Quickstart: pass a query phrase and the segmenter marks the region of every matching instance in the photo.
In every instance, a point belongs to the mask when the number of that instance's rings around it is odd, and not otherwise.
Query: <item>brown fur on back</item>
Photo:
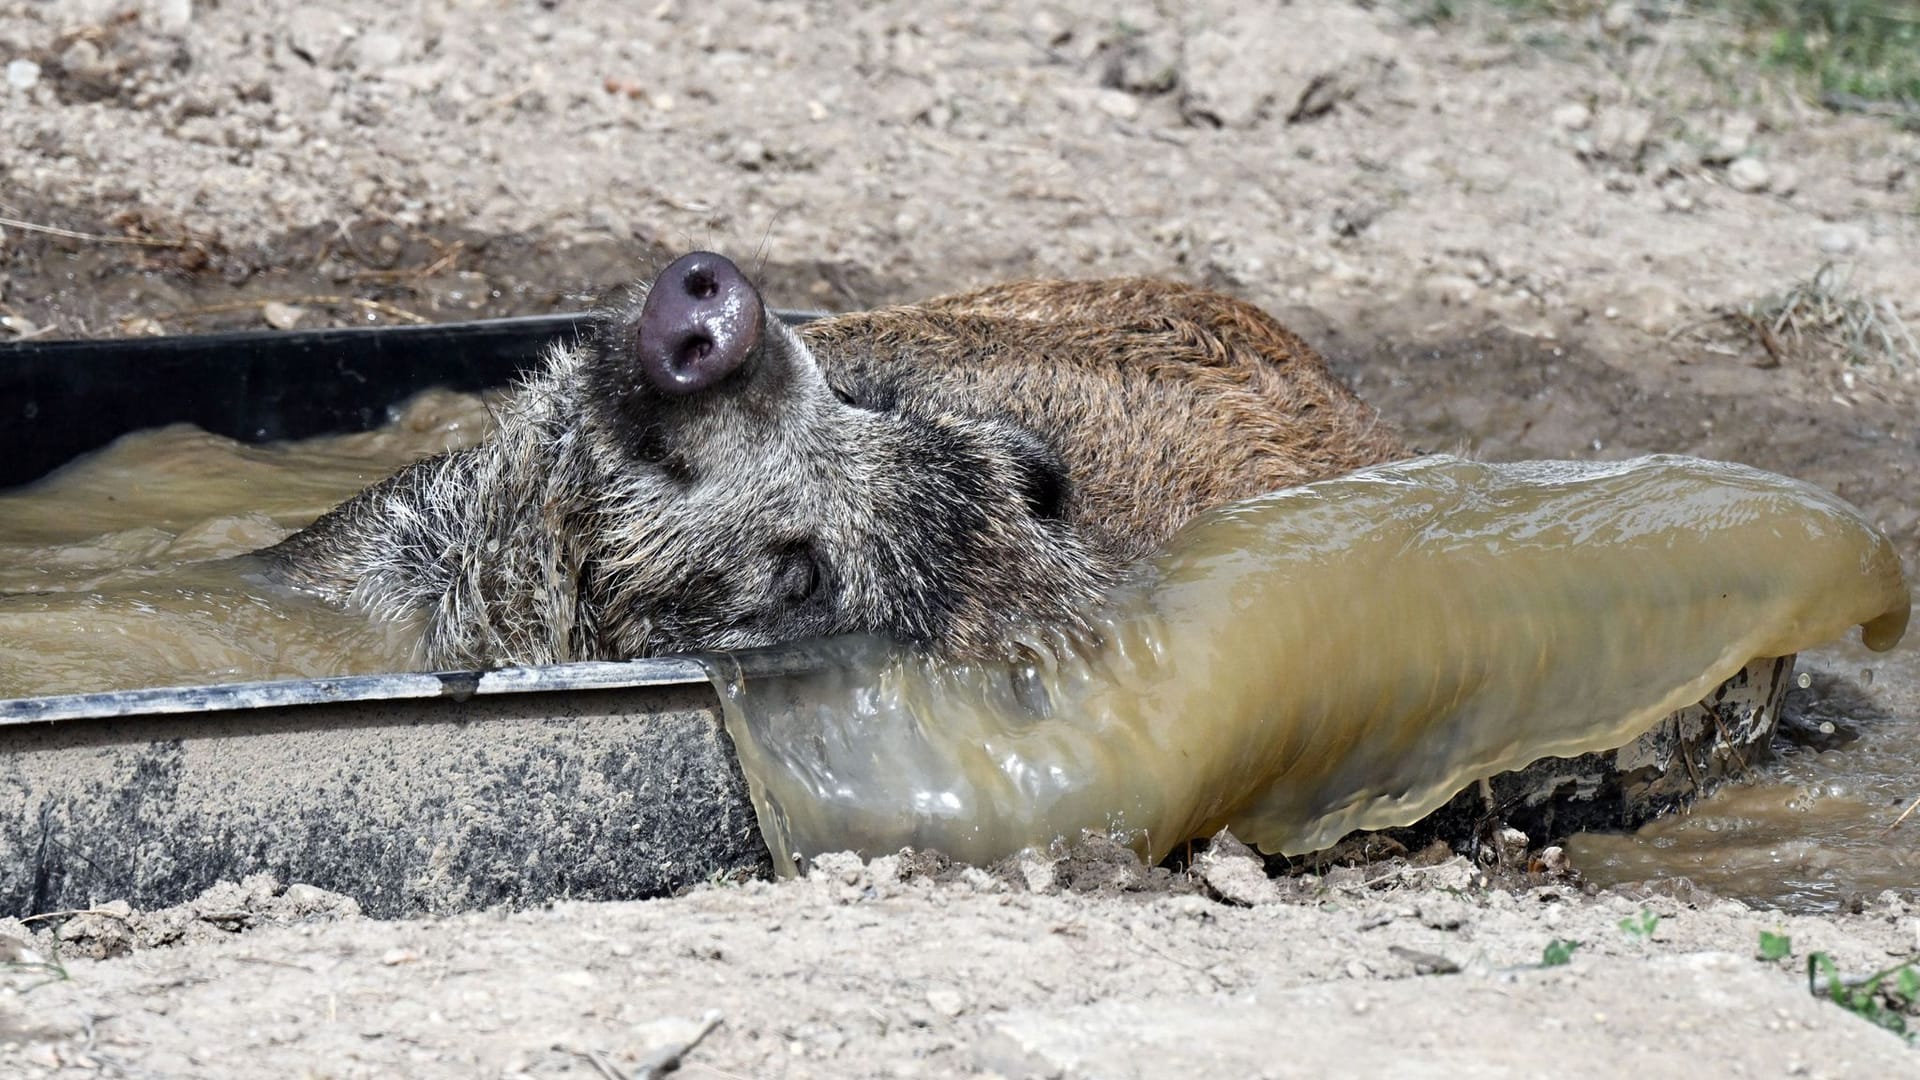
[[[1404,457],[1405,446],[1375,412],[1334,376],[1319,354],[1262,310],[1218,293],[1153,279],[1024,282],[816,322],[800,330],[818,355],[836,357],[855,378],[873,368],[912,364],[936,378],[944,392],[971,393],[1045,435],[1059,448],[1074,481],[1076,518],[1108,536],[1124,557],[1134,558],[1158,546],[1193,515],[1210,507]]]

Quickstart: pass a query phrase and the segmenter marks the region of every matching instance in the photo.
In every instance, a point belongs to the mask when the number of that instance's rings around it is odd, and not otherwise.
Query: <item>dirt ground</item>
[[[1845,918],[1778,917],[1703,896],[1586,896],[1566,886],[1486,890],[1463,859],[1370,879],[1357,871],[1272,884],[1254,859],[1226,858],[1208,870],[1231,897],[1099,854],[1059,864],[1036,860],[1003,873],[928,871],[910,861],[825,858],[808,881],[706,888],[672,901],[584,905],[400,923],[297,915],[318,905],[247,901],[233,888],[188,912],[187,943],[103,961],[69,960],[72,979],[0,999],[6,1074],[231,1077],[621,1076],[686,1040],[714,1012],[720,1024],[685,1057],[684,1076],[1472,1076],[1906,1076],[1915,1053],[1895,1038],[1807,994],[1802,968],[1809,950],[1829,951],[1846,972],[1872,971],[1916,948],[1920,909],[1891,898]],[[114,940],[114,916],[85,916],[92,926],[68,934],[70,948]],[[1791,938],[1792,958],[1763,962],[1756,954],[1762,930]],[[1554,941],[1580,943],[1564,966],[1540,966]],[[277,914],[291,925],[232,932]]]
[[[1902,327],[1920,324],[1920,139],[1881,117],[1831,113],[1731,48],[1725,24],[1620,4],[1542,23],[1476,10],[1437,23],[1392,3],[1005,4],[952,0],[890,5],[594,0],[341,0],[325,8],[239,0],[0,0],[0,339],[484,316],[572,307],[696,244],[758,262],[778,306],[850,308],[1020,276],[1148,273],[1208,283],[1272,308],[1317,342],[1386,414],[1428,445],[1503,457],[1701,453],[1788,472],[1831,487],[1868,510],[1915,561],[1920,532],[1920,353]],[[133,1076],[648,1075],[646,1059],[722,1016],[681,1068],[687,1076],[896,1075],[1110,1076],[1400,1074],[1905,1075],[1917,1061],[1901,1041],[1806,993],[1804,960],[1817,949],[1859,975],[1920,951],[1920,909],[1901,896],[1867,897],[1856,914],[1779,916],[1670,881],[1652,895],[1588,892],[1564,880],[1483,885],[1466,862],[1265,881],[1248,862],[1221,861],[1210,883],[1084,859],[984,875],[906,863],[829,864],[812,881],[706,888],[676,899],[387,924],[341,916],[340,904],[259,882],[138,925],[177,927],[176,941],[105,959],[129,913],[79,916],[64,923],[67,980],[43,984],[23,956],[0,982],[0,1074]],[[1757,959],[1762,930],[1792,938],[1788,960]],[[1580,942],[1565,966],[1538,966],[1554,940]]]

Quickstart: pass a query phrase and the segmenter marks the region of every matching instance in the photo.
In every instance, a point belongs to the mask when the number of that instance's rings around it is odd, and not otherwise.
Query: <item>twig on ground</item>
[[[23,924],[37,921],[88,915],[106,916],[126,923],[130,917],[110,910],[94,909],[70,909],[65,910],[41,913],[27,916],[18,920]]]
[[[623,1073],[599,1051],[575,1051],[576,1055],[587,1061],[607,1080],[658,1080],[679,1069],[685,1056],[722,1022],[723,1014],[717,1010],[709,1010],[702,1017],[696,1030],[687,1038],[667,1044],[653,1051],[640,1061],[630,1074]]]
[[[629,1079],[610,1063],[603,1054],[598,1051],[585,1051],[578,1055],[588,1062],[607,1080],[627,1080]]]
[[[202,241],[192,237],[169,239],[90,233],[41,224],[8,217],[0,217],[0,227],[4,227],[63,238],[101,243],[163,248],[185,248],[200,245]]]
[[[286,298],[263,298],[210,305],[177,311],[161,317],[166,318],[188,318],[261,308],[268,303],[278,303],[294,306],[357,307],[379,313],[398,320],[421,325],[428,324],[431,320],[391,304],[365,298],[334,295],[310,295]]]
[[[630,1080],[657,1080],[680,1067],[683,1057],[702,1041],[708,1034],[722,1022],[723,1014],[716,1010],[710,1010],[703,1015],[700,1026],[693,1035],[681,1043],[663,1047],[650,1054],[637,1065]]]
[[[1739,313],[1768,355],[1768,361],[1760,366],[1767,368],[1776,368],[1782,366],[1785,360],[1784,352],[1775,334],[1765,322],[1748,313]]]
[[[245,955],[234,958],[238,962],[266,966],[280,967],[312,974],[315,969],[299,964],[267,957]]]
[[[1829,91],[1821,95],[1820,104],[1830,110],[1838,112],[1852,112],[1870,116],[1912,122],[1920,122],[1920,104],[1877,100],[1859,95],[1835,91]]]

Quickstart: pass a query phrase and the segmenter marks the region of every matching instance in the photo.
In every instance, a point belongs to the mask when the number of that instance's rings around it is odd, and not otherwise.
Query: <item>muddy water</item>
[[[471,395],[429,394],[415,400],[381,431],[254,448],[183,425],[131,435],[35,484],[0,495],[0,697],[384,671],[406,667],[412,641],[403,629],[384,628],[269,584],[249,553],[274,542],[407,461],[478,440],[490,426],[485,405]]]
[[[1893,647],[1909,622],[1909,591],[1891,543],[1834,496],[1775,474],[1689,458],[1489,465],[1442,455],[1386,466],[1226,506],[1195,518],[1094,616],[1089,640],[1030,641],[1031,662],[952,664],[885,650],[829,654],[822,672],[741,681],[719,657],[715,677],[777,868],[851,844],[870,853],[925,846],[979,864],[1089,829],[1122,837],[1153,861],[1222,827],[1272,853],[1321,851],[1351,831],[1413,825],[1472,782],[1537,760],[1620,747],[1707,693],[1756,657],[1778,657],[1838,638],[1856,624],[1870,649]]]
[[[1438,345],[1409,338],[1363,349],[1348,369],[1361,391],[1418,442],[1437,447],[1466,446],[1476,455],[1496,460],[1676,452],[1747,463],[1814,482],[1856,504],[1895,541],[1910,571],[1920,570],[1920,430],[1910,409],[1865,398],[1845,405],[1768,392],[1710,393],[1700,387],[1713,372],[1699,364],[1657,372],[1626,370],[1581,345],[1496,334]],[[1822,649],[1800,658],[1812,684],[1789,695],[1787,713],[1808,718],[1805,734],[1777,742],[1778,758],[1762,768],[1755,784],[1730,788],[1633,836],[1583,837],[1571,846],[1577,866],[1602,884],[1684,876],[1720,892],[1804,910],[1827,910],[1886,887],[1920,892],[1920,810],[1889,832],[1889,826],[1920,793],[1920,646],[1912,639],[1884,657],[1853,648]],[[1324,328],[1315,338],[1337,344],[1337,328]]]
[[[1920,809],[1894,824],[1920,794],[1920,651],[1911,642],[1886,655],[1871,654],[1855,645],[1837,644],[1801,657],[1804,686],[1790,694],[1787,711],[1794,734],[1778,743],[1779,754],[1752,782],[1727,787],[1683,813],[1653,822],[1631,835],[1581,835],[1567,845],[1573,860],[1589,878],[1603,884],[1683,877],[1712,891],[1801,910],[1841,910],[1886,889],[1920,893]]]
[[[316,676],[406,667],[410,640],[265,584],[245,553],[272,542],[404,462],[477,439],[489,426],[485,408],[473,398],[430,394],[409,406],[383,431],[282,446],[246,447],[184,427],[134,435],[26,489],[0,494],[0,696],[288,676]],[[1817,681],[1797,695],[1812,724],[1833,724],[1827,749],[1791,746],[1751,784],[1738,786],[1634,836],[1580,837],[1571,845],[1578,866],[1601,882],[1684,876],[1718,891],[1804,909],[1837,906],[1851,893],[1912,885],[1920,876],[1920,820],[1885,831],[1916,788],[1920,746],[1920,668],[1911,645],[1889,656],[1833,649],[1811,658]],[[1877,685],[1862,685],[1868,669],[1879,672]]]

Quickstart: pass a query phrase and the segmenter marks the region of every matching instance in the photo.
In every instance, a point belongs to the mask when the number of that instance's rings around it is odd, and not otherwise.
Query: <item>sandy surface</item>
[[[1723,313],[1776,296],[1833,262],[1857,297],[1920,323],[1920,137],[1871,118],[1828,115],[1732,55],[1711,23],[1625,17],[1517,25],[1487,17],[1421,27],[1394,6],[1303,0],[1288,5],[933,2],[865,7],[730,0],[269,4],[261,0],[0,2],[0,215],[84,236],[0,224],[0,334],[53,336],[496,314],[570,306],[692,244],[763,259],[770,298],[785,306],[851,307],[1017,276],[1145,272],[1210,283],[1282,312],[1328,350],[1368,396],[1421,440],[1502,457],[1688,451],[1794,472],[1854,498],[1913,555],[1920,530],[1920,357],[1860,361],[1790,339],[1768,346]],[[1587,894],[1564,882],[1484,888],[1460,862],[1418,873],[1390,869],[1228,890],[1097,866],[1055,881],[840,866],[809,882],[708,889],[675,900],[378,924],[258,888],[180,916],[176,942],[98,961],[117,913],[67,922],[68,982],[0,977],[0,1075],[608,1075],[688,1036],[708,1009],[723,1020],[688,1056],[685,1075],[1527,1075],[1900,1075],[1916,1067],[1902,1043],[1806,993],[1802,964],[1814,948],[1861,974],[1920,949],[1908,901],[1866,899],[1859,914],[1780,917],[1678,886],[1652,898]],[[1755,959],[1762,929],[1792,936],[1792,961]],[[1536,968],[1554,938],[1582,942],[1567,966]],[[1646,908],[1661,918],[1649,940],[1620,928]]]
[[[808,881],[702,889],[671,902],[580,905],[418,922],[298,921],[312,897],[250,920],[289,924],[234,933],[251,918],[232,890],[198,909],[183,945],[105,961],[70,960],[71,979],[0,998],[0,1060],[10,1075],[301,1076],[601,1076],[594,1054],[623,1075],[718,1012],[721,1023],[688,1056],[687,1077],[1001,1074],[1005,1076],[1467,1076],[1906,1075],[1914,1053],[1892,1036],[1808,995],[1801,971],[1809,950],[1828,950],[1846,971],[1871,971],[1916,948],[1916,908],[1891,899],[1842,918],[1775,917],[1706,897],[1586,896],[1564,885],[1485,890],[1465,860],[1367,877],[1357,870],[1272,885],[1253,859],[1224,859],[1207,870],[1239,903],[1200,883],[1147,874],[1125,859],[1032,864],[1005,872],[922,873],[910,860],[825,859]],[[113,938],[120,919],[85,915],[92,925],[69,936],[72,949]],[[1756,956],[1761,931],[1790,936],[1793,957],[1769,963]],[[1579,943],[1564,967],[1540,964],[1554,940]]]

